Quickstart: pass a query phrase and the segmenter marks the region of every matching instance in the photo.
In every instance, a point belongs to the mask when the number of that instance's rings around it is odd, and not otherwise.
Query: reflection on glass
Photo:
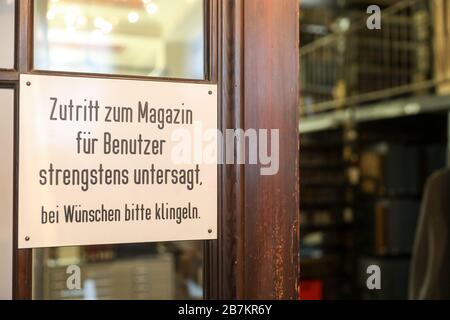
[[[160,299],[164,300],[179,299],[188,300],[201,299],[203,295],[202,274],[203,267],[202,242],[183,242],[181,243],[147,244],[62,248],[38,249],[33,251],[33,298],[40,300],[66,300],[70,299],[87,300],[141,300]]]
[[[204,33],[203,0],[50,0],[35,1],[35,52],[34,61],[36,69],[45,70],[147,76],[198,79],[204,79]]]
[[[0,38],[2,42],[0,52],[0,69],[14,69],[14,50],[15,24],[14,20],[15,12],[15,0],[0,0]]]
[[[9,89],[0,89],[0,144],[2,147],[2,151],[0,154],[0,256],[0,300],[12,300],[13,258],[13,181],[14,179],[13,174],[14,148],[13,144],[14,140],[14,91]]]

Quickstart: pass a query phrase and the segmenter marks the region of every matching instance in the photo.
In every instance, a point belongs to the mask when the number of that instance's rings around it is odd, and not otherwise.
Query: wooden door
[[[260,165],[219,165],[219,240],[204,242],[204,297],[208,299],[294,299],[298,298],[299,216],[298,84],[299,78],[299,0],[204,0],[205,33],[204,78],[198,79],[155,78],[165,81],[217,83],[219,87],[219,129],[278,129],[280,137],[278,174],[271,176],[261,176]],[[19,159],[18,148],[18,99],[20,74],[45,74],[151,80],[156,77],[130,76],[72,72],[54,70],[45,72],[34,67],[35,16],[35,0],[16,0],[16,20],[15,63],[13,69],[0,69],[0,87],[13,89],[15,94],[14,185],[14,224],[13,295],[15,299],[32,299],[33,254],[31,250],[21,250],[17,249],[18,163]]]

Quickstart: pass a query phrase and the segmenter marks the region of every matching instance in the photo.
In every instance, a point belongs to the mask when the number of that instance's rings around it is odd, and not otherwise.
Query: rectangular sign
[[[21,75],[20,83],[19,182],[19,248],[26,248],[194,240],[217,239],[217,85],[70,77],[31,75]]]

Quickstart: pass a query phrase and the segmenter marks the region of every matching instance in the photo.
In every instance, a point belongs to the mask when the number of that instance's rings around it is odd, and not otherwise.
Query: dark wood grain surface
[[[274,176],[260,176],[260,166],[250,165],[227,165],[221,167],[220,210],[219,223],[219,241],[209,244],[207,264],[209,275],[206,280],[207,297],[217,299],[296,299],[298,278],[299,188],[298,155],[298,129],[299,29],[299,2],[295,0],[219,0],[219,85],[221,89],[221,128],[266,129],[280,129],[280,172]]]
[[[261,176],[259,166],[246,166],[245,175],[245,255],[246,262],[245,279],[245,297],[251,299],[297,299],[298,258],[299,201],[298,130],[299,33],[299,2],[294,0],[245,0],[244,16],[245,26],[245,65],[244,69],[245,89],[244,95],[245,111],[245,128],[264,128],[280,130],[280,170],[276,176]]]

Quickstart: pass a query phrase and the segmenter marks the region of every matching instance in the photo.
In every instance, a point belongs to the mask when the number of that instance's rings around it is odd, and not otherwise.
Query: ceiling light
[[[102,26],[104,22],[104,19],[100,17],[96,17],[98,18],[95,18],[94,22],[94,26],[99,29],[101,29]]]
[[[139,17],[140,18],[138,13],[134,11],[133,11],[128,14],[128,19],[129,23],[132,23],[133,24],[139,21]]]
[[[159,9],[158,5],[155,3],[154,2],[150,2],[146,7],[146,11],[151,15],[153,15],[157,13]]]

